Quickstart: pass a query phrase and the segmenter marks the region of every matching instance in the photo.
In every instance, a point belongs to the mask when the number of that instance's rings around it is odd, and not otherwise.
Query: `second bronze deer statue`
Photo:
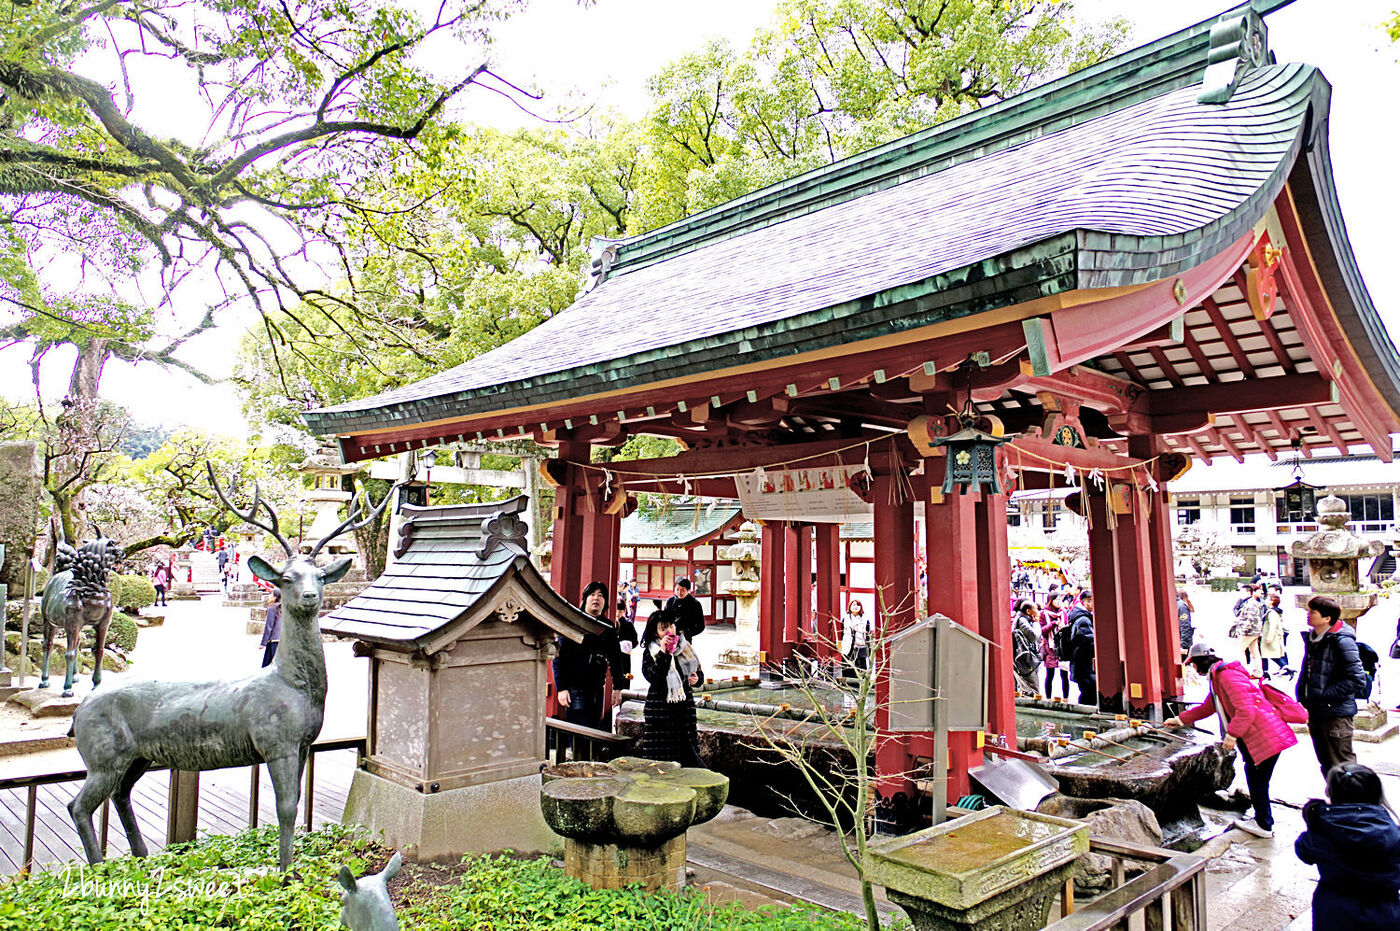
[[[255,484],[252,506],[240,512],[219,487],[211,466],[209,480],[222,501],[244,521],[273,535],[286,551],[289,561],[279,569],[257,555],[247,561],[252,573],[280,588],[284,614],[281,644],[272,665],[244,678],[198,682],[131,681],[92,694],[77,708],[72,733],[89,775],[69,807],[90,864],[104,860],[91,817],[104,800],[111,797],[135,856],[148,853],[131,806],[130,793],[137,780],[152,766],[190,772],[266,763],[273,786],[279,825],[279,867],[285,871],[291,863],[294,822],[306,757],[322,726],[328,679],[318,619],[324,584],[339,580],[352,565],[348,557],[317,568],[314,557],[330,539],[374,520],[394,493],[362,520],[356,520],[361,502],[352,500],[347,519],[303,557],[281,535],[273,508],[262,500]],[[268,514],[266,523],[256,519],[260,502]]]

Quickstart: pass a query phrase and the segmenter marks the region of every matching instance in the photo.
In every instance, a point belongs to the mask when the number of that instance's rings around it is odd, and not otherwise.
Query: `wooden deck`
[[[80,780],[37,786],[34,850],[36,870],[52,869],[74,860],[84,862],[82,846],[66,806],[81,786]],[[234,834],[248,828],[252,770],[246,767],[204,772],[199,780],[198,834]],[[316,754],[312,806],[313,826],[341,821],[357,756],[356,750],[337,750]],[[160,850],[166,843],[169,771],[147,773],[136,785],[132,795],[133,807],[150,852]],[[30,788],[0,789],[0,876],[19,872],[23,859],[25,824]],[[266,767],[259,767],[259,825],[276,824],[275,799]],[[108,856],[129,854],[128,841],[113,810],[108,835]],[[298,826],[305,824],[305,792],[296,817]]]

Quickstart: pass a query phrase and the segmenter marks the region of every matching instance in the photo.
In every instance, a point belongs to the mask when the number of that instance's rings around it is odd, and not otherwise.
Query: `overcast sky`
[[[1400,216],[1400,188],[1394,168],[1400,137],[1394,116],[1396,87],[1400,87],[1400,48],[1391,44],[1379,27],[1400,0],[1299,0],[1269,17],[1270,45],[1280,61],[1302,61],[1319,66],[1334,86],[1331,125],[1332,153],[1337,184],[1352,243],[1376,304],[1387,321],[1400,320],[1400,281],[1394,273],[1395,217]],[[495,29],[494,69],[516,82],[534,80],[557,100],[571,94],[637,118],[646,110],[645,80],[665,64],[717,35],[743,46],[768,16],[772,5],[761,0],[711,0],[703,4],[662,3],[657,0],[600,0],[584,10],[573,0],[535,0],[525,13]],[[197,425],[220,433],[243,434],[244,428],[231,387],[205,387],[187,377],[113,362],[106,367],[103,396],[129,407],[142,422]],[[1135,0],[1081,0],[1076,6],[1087,19],[1122,15],[1134,24],[1131,45],[1141,44],[1217,14],[1229,6],[1224,0],[1177,0],[1168,4]],[[239,327],[224,328],[189,347],[189,360],[220,376],[229,372]],[[464,99],[458,117],[503,125],[517,125],[523,117],[510,105],[481,92]],[[25,354],[13,350],[0,354],[0,391],[11,398],[29,396]],[[66,359],[51,358],[46,394],[61,395],[66,385]],[[179,125],[182,102],[174,98],[153,110],[159,121]],[[450,67],[461,52],[436,48],[433,58],[437,68]],[[160,99],[160,76],[152,76],[146,99]]]

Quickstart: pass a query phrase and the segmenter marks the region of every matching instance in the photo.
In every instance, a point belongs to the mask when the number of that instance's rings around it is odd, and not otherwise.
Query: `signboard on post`
[[[909,626],[889,637],[889,730],[894,733],[932,732],[934,736],[934,772],[941,775],[948,771],[947,734],[953,731],[985,731],[988,725],[987,686],[992,642],[943,615],[936,614]],[[946,803],[943,790],[933,792],[933,817],[935,825],[942,822]]]

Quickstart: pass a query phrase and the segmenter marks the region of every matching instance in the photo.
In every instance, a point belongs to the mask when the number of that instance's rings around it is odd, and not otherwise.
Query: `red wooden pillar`
[[[556,591],[573,604],[580,604],[583,590],[591,581],[601,581],[607,588],[607,613],[612,617],[619,571],[620,535],[621,516],[599,513],[601,501],[595,497],[590,501],[589,471],[578,464],[589,461],[589,444],[576,441],[566,441],[560,444],[558,456],[568,464],[564,471],[564,481],[555,491],[554,523],[550,581]],[[550,702],[550,715],[560,716],[563,710],[556,702]],[[605,702],[611,699],[611,678],[605,684]],[[552,695],[552,668],[549,672]]]
[[[789,522],[785,524],[784,567],[783,641],[786,648],[786,655],[791,655],[797,645],[803,642],[804,632],[810,629],[811,606],[812,526]]]
[[[914,510],[912,499],[895,502],[901,491],[890,476],[876,476],[873,489],[875,600],[873,608],[877,613],[877,630],[883,635],[911,624],[915,617]],[[883,734],[877,746],[876,755],[880,812],[876,817],[885,825],[898,825],[911,818],[917,794],[909,775],[915,768],[920,741],[909,735],[888,736],[890,687],[887,656],[878,657],[876,726]]]
[[[787,533],[785,522],[770,521],[763,523],[761,541],[759,649],[765,664],[782,664],[788,655],[783,635],[784,619],[785,557]]]
[[[929,614],[940,613],[970,629],[979,630],[979,605],[976,548],[976,498],[964,495],[941,495],[943,459],[929,459],[924,462],[928,489],[925,526],[928,567],[927,596]],[[981,765],[983,758],[976,733],[955,732],[949,734],[949,763],[947,799],[951,803],[970,793],[969,769]],[[930,735],[925,755],[932,756],[932,739]]]
[[[1089,533],[1091,588],[1094,596],[1095,666],[1101,707],[1121,710],[1124,691],[1124,679],[1116,555],[1114,536],[1108,524],[1108,505],[1105,495],[1090,492],[1086,497],[1090,524]]]
[[[1151,577],[1154,605],[1158,611],[1157,628],[1163,699],[1180,701],[1183,697],[1182,661],[1184,654],[1180,647],[1180,634],[1176,605],[1177,593],[1173,542],[1165,481],[1157,492],[1145,492],[1141,497],[1147,507]]]
[[[1138,511],[1138,502],[1133,502],[1133,514],[1120,515],[1114,533],[1120,628],[1122,633],[1121,647],[1126,678],[1123,696],[1126,712],[1153,720],[1160,720],[1162,690],[1158,619],[1151,577],[1152,571],[1148,521]]]
[[[585,471],[574,464],[587,461],[589,456],[589,444],[575,441],[565,441],[559,445],[558,458],[568,464],[563,471],[562,482],[555,490],[555,497],[550,580],[553,588],[568,601],[576,604],[586,582],[582,582],[585,543],[584,518],[587,508],[583,497],[587,493],[584,485]]]
[[[975,509],[978,604],[979,609],[977,633],[993,643],[988,679],[988,715],[990,732],[1003,737],[1008,747],[1015,750],[1016,725],[1015,696],[1012,662],[1013,653],[1010,612],[1010,566],[1007,532],[1005,495],[984,493],[976,499]]]
[[[839,656],[840,582],[839,524],[817,524],[814,529],[816,562],[815,568],[816,600],[816,615],[814,621],[817,655],[826,662]]]

